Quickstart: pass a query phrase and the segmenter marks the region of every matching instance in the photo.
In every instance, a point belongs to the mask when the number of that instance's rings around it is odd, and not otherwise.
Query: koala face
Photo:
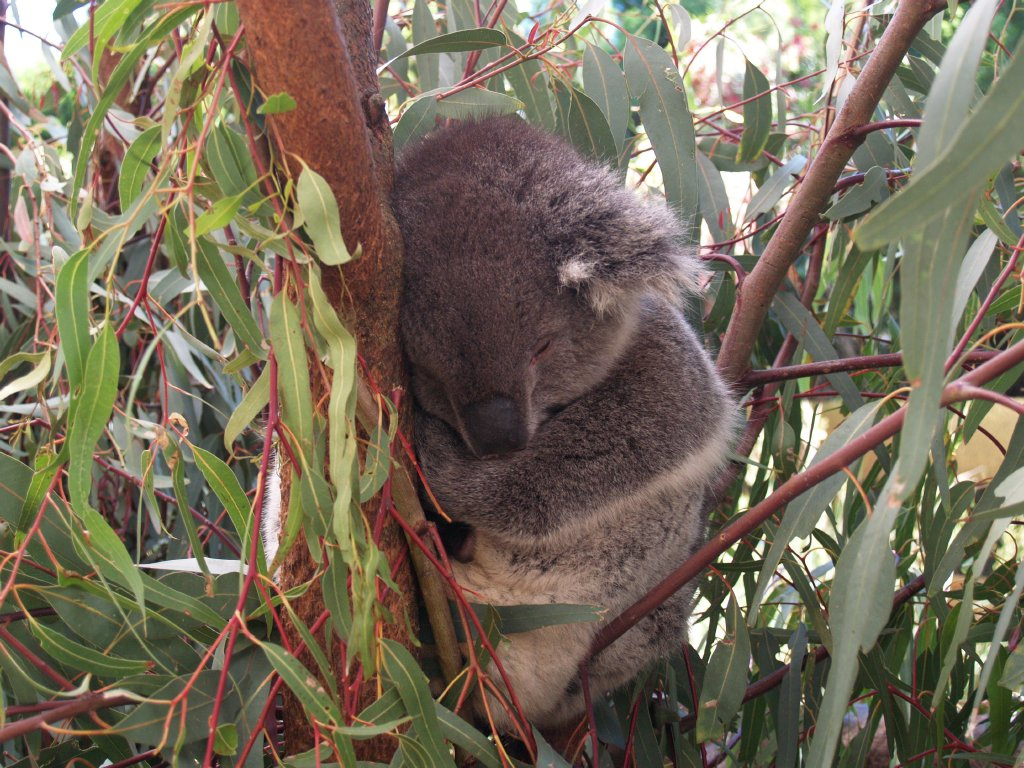
[[[665,206],[641,204],[608,169],[583,158],[561,140],[513,118],[495,118],[445,129],[414,146],[399,159],[393,200],[406,248],[401,327],[418,407],[448,423],[477,458],[504,455],[525,448],[546,419],[599,384],[619,358],[637,323],[637,306],[651,290],[675,296],[681,284],[696,285],[701,270],[679,245],[679,227]]]
[[[619,356],[633,328],[635,313],[599,313],[578,290],[560,285],[555,264],[528,262],[538,246],[524,229],[516,242],[497,237],[491,242],[482,241],[477,245],[488,255],[486,271],[457,268],[447,259],[411,259],[405,280],[416,289],[407,291],[403,315],[405,351],[410,364],[414,393],[421,408],[451,425],[476,457],[498,456],[524,448],[547,418],[600,383]]]

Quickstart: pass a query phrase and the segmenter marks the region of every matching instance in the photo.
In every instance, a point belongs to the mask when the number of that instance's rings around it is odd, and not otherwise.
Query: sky
[[[45,37],[54,42],[58,42],[59,38],[53,26],[52,15],[56,3],[51,0],[13,0],[12,5],[17,7],[17,20],[12,9],[8,9],[8,18],[15,24],[19,18],[21,26]],[[5,31],[5,52],[8,63],[13,72],[19,72],[35,66],[44,61],[41,51],[41,42],[36,38],[23,34],[17,30],[9,28]]]

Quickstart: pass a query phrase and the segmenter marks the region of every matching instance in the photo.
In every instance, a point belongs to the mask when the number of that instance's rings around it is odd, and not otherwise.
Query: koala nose
[[[500,456],[520,450],[526,447],[528,440],[528,431],[524,420],[516,403],[505,397],[496,397],[489,400],[475,403],[466,406],[463,412],[463,421],[471,450],[479,457]]]

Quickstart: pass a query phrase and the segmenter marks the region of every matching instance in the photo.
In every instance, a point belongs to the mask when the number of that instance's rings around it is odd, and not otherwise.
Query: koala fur
[[[496,651],[529,720],[551,729],[569,723],[584,711],[577,669],[599,627],[642,596],[703,543],[705,496],[724,465],[734,430],[735,408],[703,347],[678,310],[682,290],[697,291],[702,271],[698,260],[681,243],[681,228],[661,201],[641,202],[611,170],[581,156],[566,143],[515,118],[501,117],[444,128],[411,147],[399,160],[393,198],[406,249],[401,327],[415,401],[415,449],[433,493],[448,516],[474,530],[472,560],[454,565],[457,578],[471,598],[497,605],[550,603],[595,604],[605,608],[602,621],[554,626],[509,636]],[[648,664],[683,646],[693,589],[683,589],[592,661],[591,686],[598,695],[630,681]],[[489,707],[499,726],[511,726],[499,705]]]

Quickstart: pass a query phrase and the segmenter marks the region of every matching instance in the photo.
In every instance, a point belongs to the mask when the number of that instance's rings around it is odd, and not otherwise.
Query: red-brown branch
[[[742,379],[742,388],[746,390],[771,382],[826,375],[840,372],[870,370],[901,366],[903,362],[903,353],[890,353],[886,354],[859,356],[753,371],[748,372]],[[965,356],[964,362],[974,364],[983,363],[1001,353],[997,351],[977,350]]]
[[[55,707],[32,717],[10,722],[5,726],[0,728],[0,744],[37,731],[49,723],[57,722],[102,709],[126,705],[135,702],[134,698],[123,693],[103,693],[86,695],[60,706]]]
[[[767,248],[748,277],[737,302],[738,308],[727,329],[718,360],[719,370],[728,381],[739,381],[750,365],[750,356],[769,308],[791,265],[798,257],[811,230],[816,224],[846,164],[864,137],[855,132],[869,122],[883,94],[916,36],[935,12],[946,6],[924,0],[902,0],[844,104],[843,108],[806,173]]]
[[[906,414],[905,406],[876,424],[820,462],[789,478],[767,498],[749,510],[717,534],[683,564],[669,575],[646,595],[609,622],[599,631],[591,645],[589,657],[599,653],[705,569],[732,546],[762,525],[768,518],[780,513],[789,502],[832,475],[848,467],[851,463],[900,431]],[[1024,342],[1019,342],[948,385],[943,391],[942,406],[967,398],[960,388],[980,386],[1024,361]],[[586,665],[581,665],[581,674],[585,674]]]

